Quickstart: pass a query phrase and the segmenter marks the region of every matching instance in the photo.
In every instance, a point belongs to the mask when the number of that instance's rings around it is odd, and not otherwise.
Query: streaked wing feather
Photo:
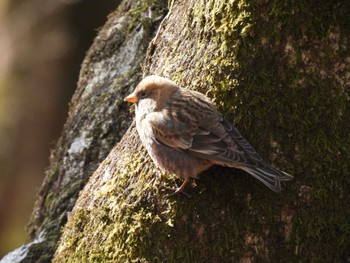
[[[245,153],[238,147],[232,147],[232,140],[231,145],[223,138],[226,134],[221,134],[220,133],[221,137],[214,133],[210,133],[206,135],[199,135],[195,134],[193,137],[192,146],[186,150],[192,155],[215,162],[216,163],[224,165],[231,164],[238,164],[252,166],[257,165],[256,161],[246,157]]]
[[[148,122],[151,124],[154,136],[157,141],[175,149],[181,151],[185,151],[194,156],[208,160],[218,164],[236,167],[243,166],[257,166],[257,160],[246,154],[243,148],[234,141],[228,134],[223,125],[218,122],[214,125],[208,125],[209,128],[199,127],[189,123],[180,123],[173,118],[171,114],[164,114],[164,112],[155,112],[148,115]],[[176,116],[182,113],[179,111]],[[218,120],[221,120],[220,116],[218,116]]]
[[[155,139],[160,142],[168,146],[179,150],[182,149],[187,149],[191,147],[193,138],[191,133],[187,131],[190,131],[190,127],[178,123],[174,121],[171,117],[158,112],[155,112],[148,115],[147,120],[150,125],[151,125]]]
[[[247,154],[252,158],[258,161],[263,161],[263,159],[261,157],[254,149],[250,144],[240,133],[236,128],[225,120],[223,120],[222,123],[225,129],[239,146],[244,150],[246,154]]]

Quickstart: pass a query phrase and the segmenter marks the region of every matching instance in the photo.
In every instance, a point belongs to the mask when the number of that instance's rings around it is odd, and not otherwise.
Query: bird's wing
[[[165,145],[172,148],[179,150],[185,150],[191,147],[193,139],[192,133],[193,135],[195,128],[188,123],[177,122],[172,115],[165,114],[160,112],[154,112],[147,115],[147,121],[151,127],[153,132],[153,136],[156,141]]]
[[[222,120],[222,124],[225,129],[233,139],[244,151],[244,152],[252,158],[258,161],[263,161],[263,159],[261,157],[254,149],[250,144],[240,133],[236,128],[225,120]]]
[[[211,129],[201,128],[207,131],[207,134],[194,134],[191,147],[188,150],[189,153],[195,156],[210,160],[219,164],[237,167],[244,166],[256,166],[259,161],[255,159],[250,157],[250,155],[246,153],[245,149],[227,132],[221,121],[214,124],[216,125],[209,128]]]
[[[200,123],[194,120],[190,114],[185,113],[184,109],[175,113],[167,111],[163,112],[154,112],[148,115],[147,120],[152,127],[154,139],[158,142],[180,151],[184,151],[191,155],[208,160],[219,164],[239,167],[240,165],[255,166],[259,162],[258,157],[254,158],[245,152],[247,148],[253,156],[257,154],[245,139],[241,136],[237,130],[234,130],[238,142],[236,142],[230,133],[232,130],[227,131],[221,120],[221,116],[217,114],[217,119],[209,115],[203,115]]]

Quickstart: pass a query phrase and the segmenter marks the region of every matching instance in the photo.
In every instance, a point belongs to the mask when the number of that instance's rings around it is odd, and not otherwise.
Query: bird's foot
[[[168,197],[172,197],[178,194],[181,194],[188,198],[192,198],[193,197],[182,189],[178,188],[172,193],[167,195]]]
[[[186,192],[185,193],[184,189],[186,185],[190,180],[188,177],[181,185],[181,186],[176,189],[173,193],[166,195],[169,197],[170,197],[174,196],[178,194],[182,194],[188,198],[191,198],[192,196]],[[166,189],[173,190],[175,189],[169,188],[166,187]]]

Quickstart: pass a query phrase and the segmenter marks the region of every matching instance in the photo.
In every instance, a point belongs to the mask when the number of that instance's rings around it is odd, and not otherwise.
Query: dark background
[[[80,65],[88,48],[91,44],[99,27],[103,25],[109,13],[115,9],[118,4],[118,0],[16,0],[1,0],[0,5],[0,50],[1,54],[0,63],[0,258],[7,253],[28,241],[28,237],[25,230],[34,202],[36,194],[44,177],[45,169],[48,165],[50,149],[58,138],[66,118],[70,100],[78,80]]]

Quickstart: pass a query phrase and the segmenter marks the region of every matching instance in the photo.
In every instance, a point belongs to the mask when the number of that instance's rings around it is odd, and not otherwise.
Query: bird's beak
[[[134,93],[132,93],[129,95],[125,98],[124,97],[124,101],[131,102],[129,103],[134,103],[138,101],[137,98]]]

